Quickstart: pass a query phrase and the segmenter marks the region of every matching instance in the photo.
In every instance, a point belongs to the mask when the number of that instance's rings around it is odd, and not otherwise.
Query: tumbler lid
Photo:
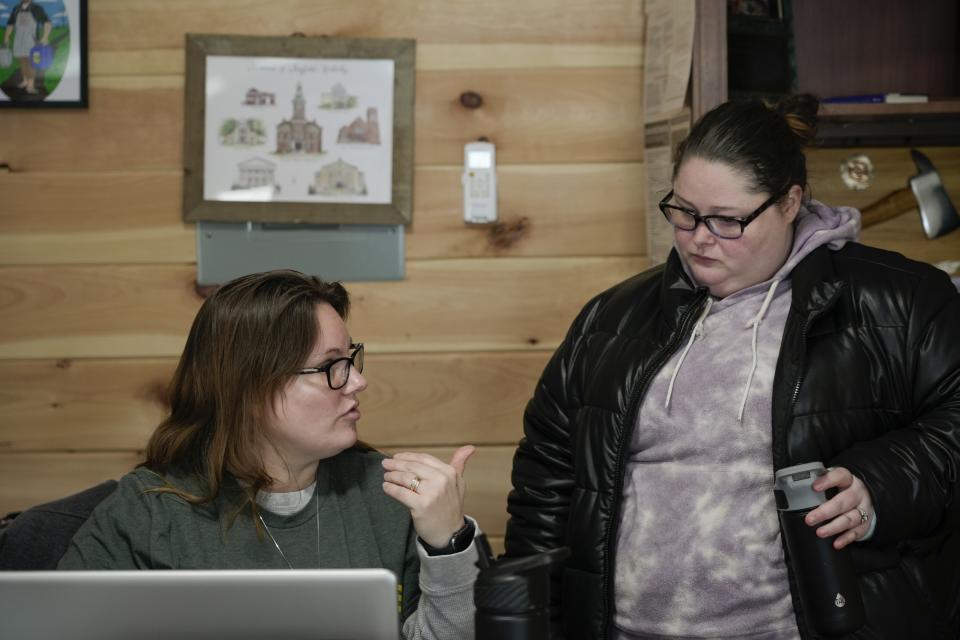
[[[827,472],[822,462],[817,461],[784,468],[775,472],[775,493],[778,511],[793,511],[813,508],[823,503],[827,500],[824,492],[817,492],[812,489],[812,484],[816,478],[823,475]]]
[[[508,615],[529,613],[548,610],[550,601],[550,567],[571,555],[569,547],[559,547],[554,549],[529,556],[503,559],[497,561],[485,568],[481,568],[474,585],[474,601],[478,617],[484,613]]]

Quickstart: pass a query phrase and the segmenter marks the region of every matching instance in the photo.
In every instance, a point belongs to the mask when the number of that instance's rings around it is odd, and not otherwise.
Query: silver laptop
[[[7,640],[46,640],[51,639],[94,640],[214,640],[396,640],[399,636],[396,577],[387,569],[346,569],[342,570],[71,571],[0,572],[0,638]]]

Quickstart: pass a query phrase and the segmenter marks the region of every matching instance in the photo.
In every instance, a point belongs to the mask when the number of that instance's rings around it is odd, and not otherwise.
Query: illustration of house
[[[255,157],[237,164],[237,178],[235,183],[230,187],[233,189],[247,189],[265,186],[273,186],[275,183],[275,172],[276,164],[263,158]]]
[[[293,115],[291,119],[281,121],[277,126],[277,140],[276,153],[281,154],[302,153],[317,154],[322,153],[321,127],[314,121],[308,121],[305,116],[305,101],[301,84],[298,82],[295,96],[293,100]]]
[[[349,95],[344,86],[340,83],[336,83],[329,92],[325,92],[321,93],[321,97],[320,108],[329,109],[346,109],[354,107],[357,101],[357,97]]]
[[[358,143],[380,145],[380,135],[376,108],[370,107],[367,111],[367,116],[366,121],[359,116],[352,122],[339,130],[338,139],[338,143]]]
[[[315,194],[328,196],[341,195],[367,195],[367,189],[363,173],[355,166],[338,159],[334,162],[326,165],[316,172],[314,180],[308,189],[310,194]]]
[[[253,146],[265,143],[266,135],[262,120],[256,119],[238,119],[230,118],[223,121],[220,128],[221,140],[221,144],[229,146]]]
[[[275,94],[273,93],[260,91],[252,87],[247,91],[243,105],[275,105]]]

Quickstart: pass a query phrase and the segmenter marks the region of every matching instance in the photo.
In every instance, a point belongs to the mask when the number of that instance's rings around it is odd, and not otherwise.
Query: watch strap
[[[476,529],[475,524],[471,521],[464,518],[465,524],[452,535],[447,545],[440,548],[434,547],[425,542],[423,539],[418,537],[419,542],[424,548],[428,556],[436,556],[449,555],[465,551],[473,541]]]

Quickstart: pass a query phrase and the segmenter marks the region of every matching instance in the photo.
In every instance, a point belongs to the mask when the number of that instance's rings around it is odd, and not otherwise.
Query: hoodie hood
[[[752,330],[751,350],[752,361],[743,390],[737,420],[742,420],[750,389],[758,363],[758,339],[760,327],[778,291],[778,285],[788,279],[795,266],[814,250],[824,245],[836,250],[858,237],[861,225],[860,211],[850,207],[840,207],[832,208],[812,198],[807,204],[802,206],[794,225],[794,238],[790,254],[784,263],[770,279],[745,288],[719,300],[709,298],[675,366],[667,388],[665,407],[669,409],[677,376],[693,343],[703,335],[703,324],[712,311],[719,312],[731,306],[749,302],[752,297],[761,300],[757,313],[751,317],[744,328]],[[681,255],[681,262],[688,276],[693,280],[691,273]],[[782,290],[781,295],[788,293]]]
[[[771,280],[782,280],[789,276],[795,266],[812,251],[827,244],[831,250],[838,250],[848,242],[857,240],[861,227],[861,214],[856,208],[842,206],[833,208],[812,199],[802,207],[795,222],[794,239],[791,252],[787,259]]]
[[[850,241],[854,241],[858,238],[861,227],[861,214],[857,209],[845,206],[831,207],[811,198],[806,204],[802,205],[794,225],[794,238],[791,251],[784,263],[770,279],[747,287],[720,300],[715,300],[718,309],[736,302],[741,295],[755,292],[757,288],[769,289],[771,282],[785,280],[799,262],[813,251],[823,245],[828,245],[831,250],[838,250]],[[685,272],[690,281],[696,284],[696,280],[679,250],[675,249]]]

